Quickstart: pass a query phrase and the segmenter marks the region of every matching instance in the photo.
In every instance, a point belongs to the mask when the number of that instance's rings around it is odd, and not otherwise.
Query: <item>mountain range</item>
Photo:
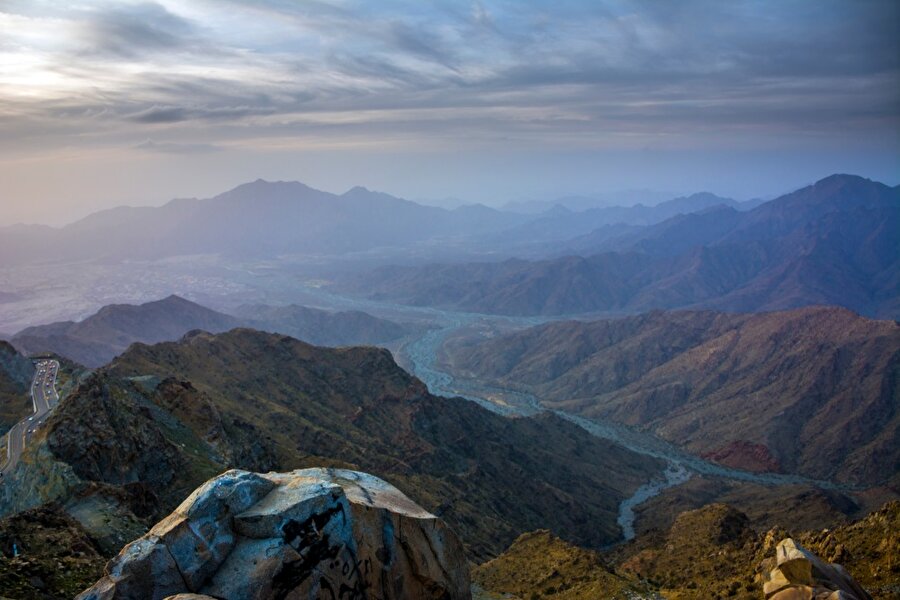
[[[173,295],[161,300],[138,305],[117,304],[105,306],[96,313],[78,322],[60,322],[26,328],[12,337],[12,344],[23,353],[53,352],[89,367],[103,366],[135,342],[152,343],[176,340],[193,329],[216,333],[242,326],[288,334],[312,343],[331,345],[376,344],[396,339],[410,332],[402,325],[357,311],[333,312],[294,305],[277,307],[263,305],[245,306],[237,309],[238,317],[221,313]]]
[[[385,247],[403,247],[434,239],[484,233],[508,227],[528,219],[521,215],[501,212],[482,205],[469,205],[450,210],[423,205],[359,187],[338,195],[314,189],[297,182],[271,182],[256,180],[209,199],[176,199],[161,207],[122,207],[99,212],[60,229],[38,226],[14,226],[0,229],[0,251],[7,265],[50,261],[151,259],[179,255],[214,254],[241,259],[303,254],[317,255],[367,251]]]
[[[556,416],[545,414],[532,418],[508,419],[463,399],[432,397],[422,383],[398,367],[387,350],[369,347],[322,349],[285,336],[238,328],[218,335],[194,331],[178,342],[133,345],[107,367],[77,377],[81,383],[66,396],[26,448],[19,463],[0,486],[0,511],[5,515],[55,500],[65,505],[65,511],[110,547],[151,518],[164,516],[200,483],[232,466],[256,471],[289,470],[306,466],[347,466],[388,478],[422,506],[447,520],[467,543],[472,558],[495,555],[517,535],[545,524],[574,542],[594,547],[614,541],[622,535],[616,521],[619,503],[664,465],[657,459],[641,456],[599,438]]]
[[[296,183],[255,181],[210,199],[177,200],[159,208],[124,208],[98,213],[63,229],[19,226],[0,230],[0,252],[9,271],[11,313],[37,323],[28,303],[50,305],[46,290],[63,289],[74,299],[98,277],[104,296],[152,262],[154,290],[182,274],[219,308],[265,296],[286,303],[328,297],[307,291],[308,282],[373,300],[538,319],[510,319],[391,308],[390,314],[415,314],[416,323],[396,322],[358,311],[334,312],[296,305],[245,304],[225,314],[175,296],[139,305],[112,304],[84,319],[30,327],[0,343],[0,428],[31,414],[32,353],[53,352],[64,358],[57,386],[62,401],[23,438],[24,450],[0,482],[0,596],[53,588],[69,598],[81,582],[96,579],[104,561],[183,501],[198,485],[232,467],[261,472],[314,467],[347,467],[384,478],[455,530],[473,563],[495,558],[475,571],[485,597],[592,597],[614,588],[624,597],[670,593],[686,598],[760,596],[757,564],[783,530],[762,531],[777,524],[831,531],[799,534],[820,553],[851,566],[855,576],[887,594],[896,589],[896,502],[850,526],[845,523],[898,496],[900,467],[900,322],[900,188],[838,174],[768,202],[741,203],[705,193],[656,204],[574,210],[560,206],[530,216],[476,205],[446,211],[359,188],[337,196]],[[396,349],[431,383],[445,374],[450,382],[439,388],[483,392],[484,400],[532,399],[547,409],[532,416],[503,416],[467,399],[435,396],[378,344]],[[629,430],[620,443],[595,436],[575,424],[579,416],[650,432],[678,448]],[[660,477],[681,458],[691,463],[681,484],[661,488]],[[426,257],[497,257],[497,262],[443,263],[417,267]],[[363,264],[394,264],[349,275]],[[20,283],[39,273],[29,292]],[[567,314],[582,321],[550,320]]]
[[[546,406],[644,428],[692,452],[730,466],[757,471],[779,471],[870,486],[895,481],[900,471],[900,410],[900,326],[897,322],[866,319],[842,308],[814,307],[755,315],[711,312],[656,312],[612,320],[556,322],[486,339],[458,339],[443,348],[452,372],[497,386],[534,393]]]
[[[582,210],[573,210],[558,204],[529,221],[490,235],[491,241],[501,246],[505,244],[533,244],[537,242],[563,242],[587,235],[600,229],[612,238],[623,231],[656,224],[681,214],[688,214],[719,206],[742,210],[752,208],[754,203],[740,203],[732,199],[705,192],[666,200],[652,206],[643,205],[595,207]]]
[[[514,260],[490,263],[441,264],[424,267],[383,267],[341,281],[335,288],[381,300],[485,313],[516,315],[557,315],[596,312],[638,312],[659,308],[709,308],[732,311],[760,311],[786,309],[812,304],[836,304],[869,316],[894,317],[900,315],[900,204],[900,189],[855,176],[835,175],[741,213],[725,205],[677,217],[612,238],[603,233],[597,240],[599,253],[536,261]],[[577,242],[586,254],[593,242],[583,239]]]
[[[554,253],[562,242],[605,226],[636,227],[654,224],[675,215],[721,205],[743,209],[753,205],[705,193],[667,200],[656,205],[612,206],[574,211],[557,205],[535,215],[495,209],[479,204],[465,205],[451,210],[423,205],[358,186],[342,194],[325,193],[298,182],[272,182],[255,180],[208,199],[175,199],[160,207],[121,207],[97,212],[62,228],[33,225],[17,225],[0,228],[0,252],[7,266],[53,262],[149,260],[188,255],[217,255],[233,261],[299,257],[389,257],[407,262],[421,254],[420,262],[433,255],[446,260],[459,260],[474,255],[512,255],[523,250],[531,254]]]

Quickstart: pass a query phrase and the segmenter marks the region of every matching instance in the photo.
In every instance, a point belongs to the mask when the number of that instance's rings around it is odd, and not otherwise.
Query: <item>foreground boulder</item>
[[[767,600],[871,600],[871,596],[857,584],[845,569],[839,565],[826,562],[790,538],[786,538],[777,544],[775,558],[767,560],[764,586],[764,593]]]
[[[425,511],[392,486],[375,477],[355,471],[331,469],[307,469],[284,473],[257,474],[234,469],[206,482],[144,536],[124,547],[106,566],[104,578],[77,597],[81,600],[192,598],[207,596],[224,600],[300,598],[412,598],[454,600],[470,597],[468,564],[460,541],[437,517]]]

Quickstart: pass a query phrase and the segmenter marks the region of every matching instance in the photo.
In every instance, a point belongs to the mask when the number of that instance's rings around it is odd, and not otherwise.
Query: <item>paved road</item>
[[[7,448],[7,459],[0,469],[0,473],[4,474],[14,469],[25,447],[37,428],[43,425],[50,412],[58,403],[59,399],[56,387],[56,383],[59,367],[59,362],[54,360],[37,360],[35,364],[36,369],[31,391],[34,413],[30,416],[16,424],[7,434],[6,438]],[[0,477],[0,483],[4,478]]]

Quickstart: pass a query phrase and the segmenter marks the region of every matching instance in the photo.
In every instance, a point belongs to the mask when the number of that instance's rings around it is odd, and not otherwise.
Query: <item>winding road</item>
[[[56,381],[60,365],[57,360],[37,360],[35,364],[36,369],[30,392],[34,411],[32,415],[24,419],[11,428],[6,435],[7,452],[5,461],[0,468],[0,483],[5,479],[4,475],[15,468],[27,443],[37,429],[43,425],[50,412],[59,402],[59,398],[56,388]]]

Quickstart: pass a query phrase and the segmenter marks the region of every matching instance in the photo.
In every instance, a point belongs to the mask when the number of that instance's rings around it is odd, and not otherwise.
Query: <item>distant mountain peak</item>
[[[888,187],[883,184],[858,175],[848,174],[833,174],[814,183],[809,189],[820,194],[829,194],[848,189],[854,190],[871,189],[877,187]]]
[[[168,296],[159,300],[158,302],[191,302],[180,295],[173,293]]]
[[[373,192],[366,187],[357,185],[353,187],[343,194],[344,196],[360,194],[364,193],[368,194]]]
[[[256,180],[238,185],[230,190],[216,196],[216,198],[238,196],[248,192],[258,192],[276,189],[304,191],[315,189],[299,181],[282,181],[284,180],[273,181],[257,178]]]
[[[362,186],[355,186],[341,195],[341,198],[352,200],[357,199],[368,200],[377,199],[381,200],[400,201],[407,204],[415,204],[410,201],[396,197],[388,193],[369,189],[369,188]]]
[[[838,174],[833,174],[819,180],[814,184],[815,186],[854,183],[873,183],[873,180],[854,174],[836,173]]]

